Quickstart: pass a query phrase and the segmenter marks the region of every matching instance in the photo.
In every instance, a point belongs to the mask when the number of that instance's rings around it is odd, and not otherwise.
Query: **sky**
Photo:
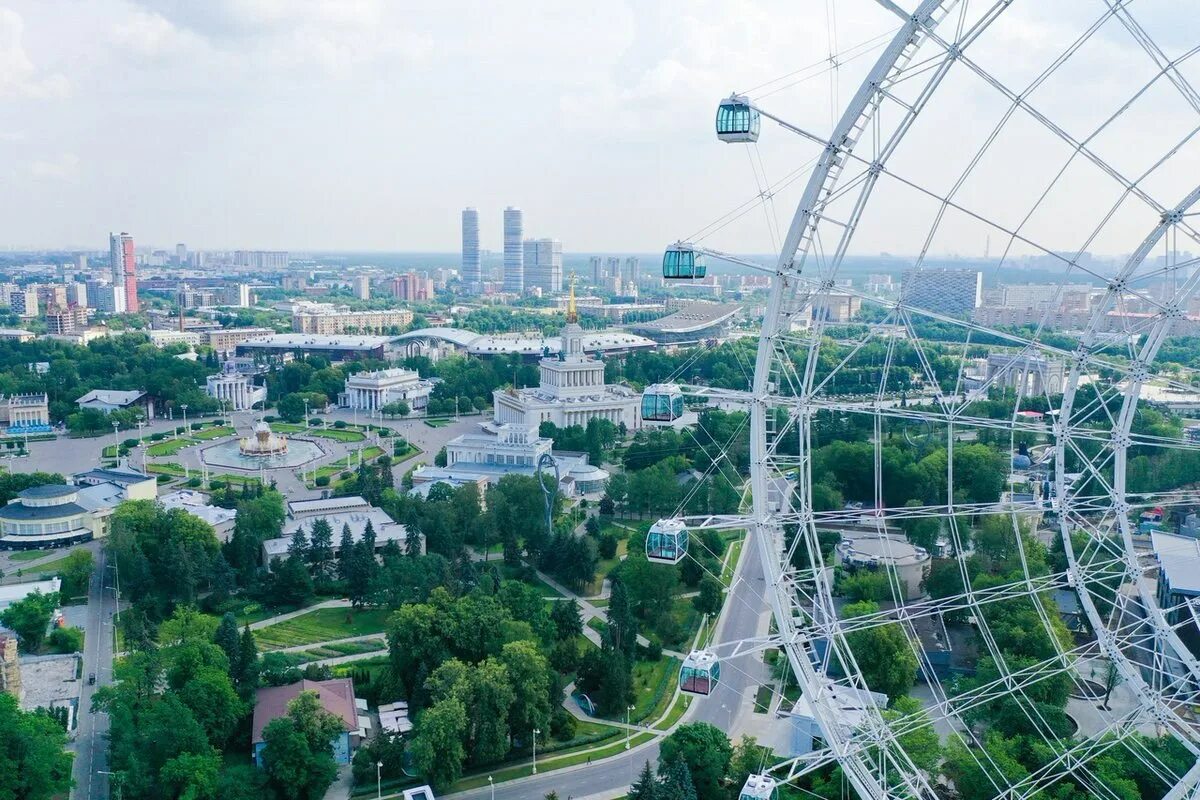
[[[899,20],[871,0],[649,0],[472,2],[451,0],[0,0],[0,248],[105,247],[108,231],[129,230],[140,245],[311,250],[458,251],[460,208],[478,207],[484,247],[501,249],[501,214],[507,204],[524,208],[526,236],[560,238],[567,251],[647,252],[692,236],[759,193],[758,174],[773,183],[794,172],[799,180],[703,240],[715,249],[769,253],[772,226],[786,230],[818,147],[769,124],[757,149],[718,143],[711,131],[716,101],[736,88],[801,128],[825,137]],[[948,220],[931,235],[937,205],[894,186],[879,190],[849,248],[856,253],[995,254],[1070,155],[1038,124],[1015,119],[959,195],[999,225]],[[958,69],[896,152],[896,169],[936,193],[947,193],[1006,105],[1002,93]],[[1151,59],[1127,31],[1110,22],[1032,97],[1080,140],[1154,72]],[[1019,0],[974,46],[980,61],[1013,86],[1026,84],[1105,9],[1101,0]],[[1040,245],[1125,253],[1140,239],[1153,215],[1124,209],[1090,238],[1116,183],[1072,164],[1062,182],[1072,189],[1045,202],[1027,224]],[[1184,93],[1160,81],[1095,141],[1123,174],[1135,174],[1172,147],[1199,115]],[[1196,45],[1200,30],[1195,14],[1179,20],[1170,0],[1143,0],[1131,8],[1170,58]],[[1188,148],[1171,163],[1155,188],[1171,204],[1183,193],[1174,176],[1200,173],[1200,160]],[[823,66],[832,51],[840,63],[833,75]]]

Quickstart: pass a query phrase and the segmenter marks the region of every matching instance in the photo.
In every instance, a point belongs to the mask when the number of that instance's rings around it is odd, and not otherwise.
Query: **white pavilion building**
[[[639,395],[625,386],[605,384],[605,364],[587,355],[583,347],[584,332],[577,322],[577,312],[572,284],[566,325],[562,333],[562,349],[557,356],[543,358],[540,362],[540,385],[536,388],[495,390],[493,394],[494,418],[498,425],[514,424],[535,427],[548,420],[560,428],[574,425],[585,426],[594,418],[609,420],[615,425],[623,423],[630,430],[640,427]]]

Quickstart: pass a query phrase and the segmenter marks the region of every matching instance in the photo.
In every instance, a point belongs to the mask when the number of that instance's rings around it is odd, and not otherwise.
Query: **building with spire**
[[[517,389],[513,388],[495,390],[493,394],[494,416],[497,425],[514,424],[536,427],[547,420],[559,427],[586,426],[592,418],[604,419],[632,430],[640,427],[639,395],[626,386],[605,384],[605,363],[588,355],[584,351],[584,330],[579,326],[575,295],[575,281],[572,275],[567,312],[567,323],[562,332],[562,346],[559,354],[542,358],[539,363],[540,381],[538,388]]]

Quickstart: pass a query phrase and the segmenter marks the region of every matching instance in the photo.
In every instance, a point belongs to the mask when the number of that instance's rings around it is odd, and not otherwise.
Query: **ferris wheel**
[[[698,236],[678,241],[663,254],[664,280],[699,281],[720,261],[767,273],[770,287],[750,386],[744,391],[674,383],[652,387],[644,404],[668,421],[679,415],[681,395],[738,405],[749,411],[752,505],[740,515],[661,519],[646,537],[647,559],[679,564],[704,528],[747,528],[765,578],[773,623],[770,633],[693,652],[682,665],[680,690],[704,697],[723,679],[721,665],[758,650],[778,649],[802,697],[779,713],[811,722],[808,746],[764,764],[743,788],[743,799],[766,798],[832,770],[861,798],[1034,797],[1072,785],[1080,797],[1123,798],[1103,760],[1118,758],[1141,776],[1141,796],[1200,797],[1200,731],[1195,717],[1200,665],[1183,638],[1197,629],[1200,564],[1192,506],[1200,506],[1200,442],[1154,404],[1197,396],[1198,376],[1185,365],[1161,363],[1167,336],[1197,333],[1200,194],[1200,26],[1166,3],[1090,0],[1056,3],[923,1],[913,9],[878,0],[892,31],[831,131],[812,131],[748,90],[719,101],[717,139],[753,148],[770,134],[793,137],[812,157],[806,185],[770,266],[724,252]],[[851,254],[873,249],[907,253],[904,281],[889,290],[864,289]],[[1042,296],[1021,307],[980,303],[978,293],[996,294],[995,278],[1026,269]],[[999,252],[965,272],[936,257],[968,241],[1001,243]],[[885,643],[911,680],[886,681],[869,648]],[[936,735],[941,755],[924,759],[913,744],[924,731]],[[760,203],[772,202],[780,186],[758,173]],[[1123,254],[1106,263],[1090,252]]]

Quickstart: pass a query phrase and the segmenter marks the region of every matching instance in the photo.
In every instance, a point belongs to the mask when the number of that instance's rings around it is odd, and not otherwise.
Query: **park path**
[[[251,630],[257,630],[298,617],[321,608],[348,608],[351,604],[348,599],[336,599],[325,601],[294,611],[267,618],[249,625]]]

